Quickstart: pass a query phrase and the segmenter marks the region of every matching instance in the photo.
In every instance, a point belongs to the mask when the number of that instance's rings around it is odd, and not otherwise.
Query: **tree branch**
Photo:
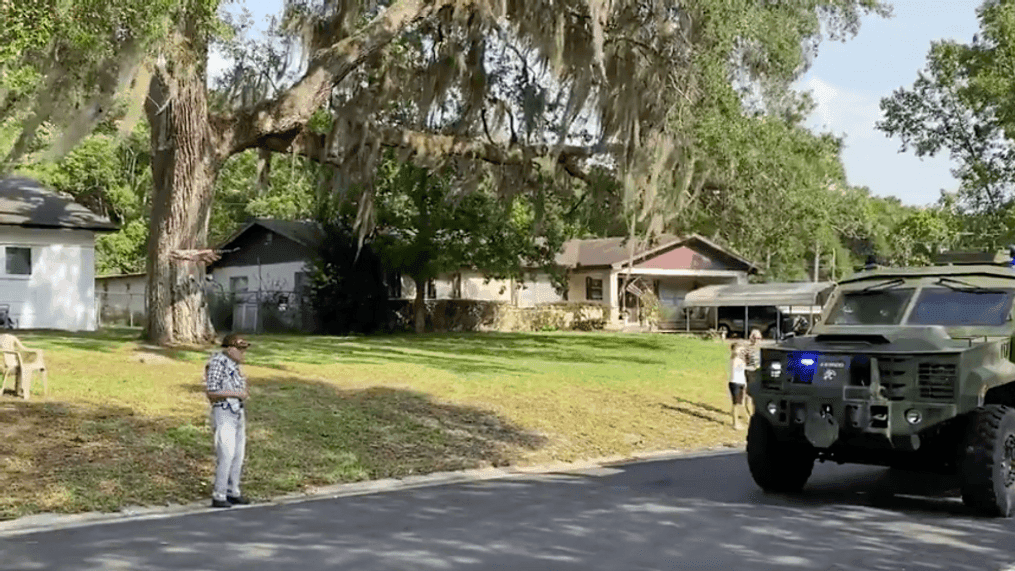
[[[570,175],[591,184],[597,178],[581,163],[598,152],[585,147],[565,146],[558,150],[550,145],[519,146],[494,143],[468,137],[430,134],[423,132],[393,127],[374,126],[370,129],[384,147],[404,149],[421,154],[459,157],[484,161],[492,164],[521,166],[531,164],[536,158],[551,156],[556,152],[556,162]],[[302,131],[267,136],[260,141],[260,148],[273,152],[297,154],[325,164],[340,164],[342,157],[333,156],[326,152],[325,136]]]
[[[210,121],[219,138],[217,147],[222,158],[262,145],[259,140],[275,135],[299,131],[316,111],[326,103],[333,87],[398,36],[412,23],[428,16],[443,6],[453,4],[453,0],[398,0],[378,15],[358,32],[314,53],[309,62],[307,71],[297,83],[278,97],[228,115],[210,117]]]

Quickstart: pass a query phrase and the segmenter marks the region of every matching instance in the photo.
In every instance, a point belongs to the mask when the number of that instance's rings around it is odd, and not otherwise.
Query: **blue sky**
[[[941,190],[954,191],[958,183],[950,173],[951,163],[947,154],[921,160],[910,153],[899,153],[900,142],[875,129],[874,124],[880,117],[879,101],[899,88],[911,86],[924,63],[931,41],[943,39],[969,42],[978,29],[975,11],[983,0],[890,0],[894,7],[893,18],[866,17],[857,37],[844,42],[824,42],[812,67],[797,85],[812,92],[818,106],[806,124],[816,131],[829,131],[845,139],[843,158],[849,184],[868,187],[876,196],[896,196],[909,206],[935,203]],[[280,13],[282,0],[247,0],[243,3],[252,13],[256,23],[262,23],[266,15]]]
[[[880,117],[879,101],[901,87],[910,87],[925,64],[930,42],[950,38],[967,44],[979,29],[975,11],[983,0],[894,0],[894,16],[889,19],[870,17],[865,19],[858,35],[844,43],[823,42],[812,67],[799,83],[800,87],[812,91],[818,107],[807,123],[812,129],[830,131],[845,138],[843,158],[849,184],[868,187],[877,196],[897,196],[904,204],[922,205],[936,202],[942,189],[954,191],[958,183],[950,173],[951,163],[947,154],[921,160],[910,152],[899,154],[900,142],[875,129],[874,124]]]

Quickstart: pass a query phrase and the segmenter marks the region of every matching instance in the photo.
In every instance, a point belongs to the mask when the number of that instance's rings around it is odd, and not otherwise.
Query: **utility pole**
[[[820,262],[820,243],[817,239],[815,242],[815,254],[814,258],[813,279],[814,283],[818,281],[818,277]]]

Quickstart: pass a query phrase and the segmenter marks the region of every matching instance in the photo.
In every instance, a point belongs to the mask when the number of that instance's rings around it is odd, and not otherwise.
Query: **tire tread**
[[[1013,409],[1002,405],[987,405],[974,410],[966,440],[964,457],[962,461],[962,498],[965,504],[991,515],[1006,517],[1011,515],[1011,503],[1005,498],[999,498],[994,480],[996,473],[995,459],[997,446],[1005,444],[999,441],[999,435],[1005,416],[1014,413]]]

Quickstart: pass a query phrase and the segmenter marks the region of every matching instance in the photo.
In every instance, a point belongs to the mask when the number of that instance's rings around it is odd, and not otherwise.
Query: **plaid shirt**
[[[755,370],[759,368],[761,364],[760,355],[760,346],[756,345],[752,346],[747,344],[740,346],[739,355],[744,362],[747,370]]]
[[[243,392],[246,387],[246,380],[239,368],[239,364],[231,359],[222,351],[213,355],[206,364],[205,373],[205,380],[208,392],[230,391]]]

